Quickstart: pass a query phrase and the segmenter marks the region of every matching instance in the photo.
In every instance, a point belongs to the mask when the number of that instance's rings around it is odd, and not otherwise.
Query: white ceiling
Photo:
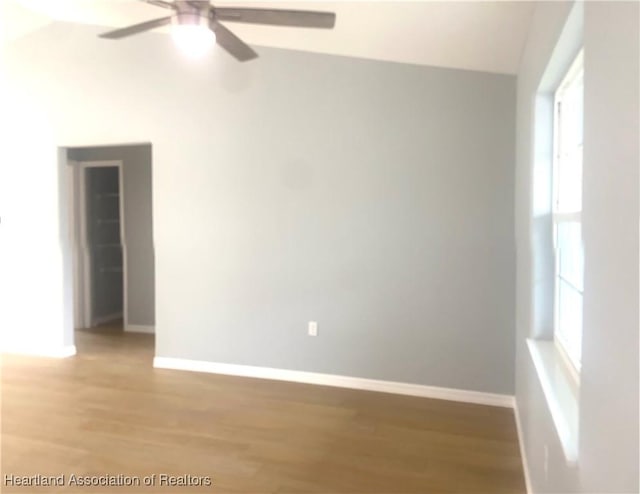
[[[219,6],[225,5],[336,11],[337,19],[335,30],[319,30],[249,25],[226,23],[234,32],[250,44],[390,61],[511,74],[516,74],[534,6],[534,2],[512,1],[351,1],[321,2],[304,0],[293,2],[252,2],[223,0],[214,3]],[[53,20],[58,20],[115,27],[120,27],[167,15],[166,10],[134,0],[1,0],[0,16],[4,18],[3,39],[13,39],[40,27]]]

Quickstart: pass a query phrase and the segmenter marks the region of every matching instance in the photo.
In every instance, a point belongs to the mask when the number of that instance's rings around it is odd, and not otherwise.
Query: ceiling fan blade
[[[156,28],[157,27],[163,26],[171,23],[172,16],[169,16],[149,21],[123,28],[100,34],[98,37],[110,39],[117,39],[132,35]]]
[[[143,2],[156,6],[164,8],[172,9],[176,10],[176,6],[172,3],[167,1],[161,0],[142,0]]]
[[[239,61],[247,61],[258,57],[257,53],[249,46],[229,30],[218,22],[212,21],[210,24],[211,29],[215,32],[217,43]]]
[[[239,8],[228,8],[215,8],[215,14],[217,19],[221,21],[261,24],[298,27],[323,28],[334,28],[336,16],[335,13],[325,12],[267,9]]]

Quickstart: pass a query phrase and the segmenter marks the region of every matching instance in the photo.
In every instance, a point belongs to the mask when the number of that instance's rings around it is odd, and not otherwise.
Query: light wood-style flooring
[[[2,355],[0,491],[30,493],[44,492],[281,493],[525,493],[525,488],[513,411],[509,409],[338,388],[157,369],[152,368],[154,341],[151,335],[129,334],[113,328],[76,332],[77,356],[63,360],[7,355]],[[212,486],[188,487],[160,485],[158,476],[154,487],[84,487],[67,485],[71,475],[127,475],[137,477],[166,474],[188,480],[184,475],[212,477]],[[5,475],[66,475],[64,487],[12,487],[5,484]]]

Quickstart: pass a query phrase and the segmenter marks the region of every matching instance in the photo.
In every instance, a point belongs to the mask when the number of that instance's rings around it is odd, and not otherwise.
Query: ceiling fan
[[[235,22],[281,26],[317,28],[334,28],[336,17],[334,13],[328,12],[227,7],[215,7],[206,0],[176,0],[172,2],[163,0],[141,0],[146,3],[174,11],[171,15],[100,34],[99,37],[109,39],[119,39],[170,24],[174,26],[173,34],[177,43],[183,46],[189,45],[193,48],[204,47],[216,41],[224,49],[239,61],[247,61],[258,57],[257,53],[220,22]]]

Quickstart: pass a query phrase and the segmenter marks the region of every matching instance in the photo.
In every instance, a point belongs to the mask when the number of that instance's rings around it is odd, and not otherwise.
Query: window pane
[[[557,178],[557,190],[556,207],[558,212],[579,212],[582,208],[582,171],[583,139],[583,89],[582,76],[580,75],[567,87],[562,92],[560,96],[560,106],[558,118],[559,131],[558,136]]]
[[[555,337],[577,369],[580,369],[584,278],[584,254],[581,231],[583,152],[583,99],[584,95],[583,80],[582,53],[580,53],[565,77],[556,93],[556,135],[554,150],[554,228],[556,247],[556,264]]]
[[[569,149],[582,145],[583,139],[583,80],[582,75],[578,75],[571,83],[561,94],[561,120],[562,146],[561,151],[564,152]]]
[[[582,208],[582,148],[580,147],[567,154],[560,159],[557,165],[557,173],[558,187],[556,205],[556,211],[562,213],[579,212]]]
[[[574,222],[569,221],[558,223],[557,228],[558,264],[558,275],[581,293],[584,288],[583,274],[584,270],[584,251],[583,247],[580,222]]]
[[[580,368],[582,337],[582,322],[583,296],[569,284],[559,278],[558,295],[558,326],[555,333],[560,342],[571,360],[578,369]]]

